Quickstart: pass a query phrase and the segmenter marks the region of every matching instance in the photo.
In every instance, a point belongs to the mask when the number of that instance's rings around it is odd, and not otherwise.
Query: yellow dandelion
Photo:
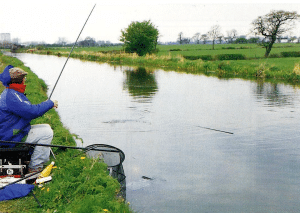
[[[86,158],[87,157],[81,157],[82,160]]]

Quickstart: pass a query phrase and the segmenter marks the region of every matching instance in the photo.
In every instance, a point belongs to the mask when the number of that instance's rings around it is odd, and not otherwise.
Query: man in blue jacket
[[[2,93],[0,97],[0,140],[5,141],[12,141],[21,142],[24,137],[27,136],[25,143],[39,144],[51,144],[53,136],[53,131],[50,126],[51,125],[46,124],[30,125],[30,121],[42,115],[52,108],[58,106],[57,101],[48,100],[36,105],[32,105],[24,93],[26,87],[25,83],[27,72],[26,72],[20,68],[8,65],[0,76],[0,80],[6,88]],[[29,166],[29,172],[35,172],[43,170],[43,164],[49,161],[50,151],[50,147],[35,146]],[[16,144],[0,143],[0,147],[4,145],[10,147],[14,147]]]

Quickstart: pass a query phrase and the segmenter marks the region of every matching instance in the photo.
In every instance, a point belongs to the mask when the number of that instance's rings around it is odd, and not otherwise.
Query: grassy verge
[[[272,50],[271,58],[263,58],[264,53],[264,49],[256,44],[227,44],[225,45],[216,45],[216,50],[211,50],[211,45],[159,45],[159,50],[156,54],[148,55],[140,57],[135,54],[124,53],[121,46],[108,48],[95,47],[87,48],[76,48],[70,57],[86,60],[113,64],[135,66],[142,66],[150,68],[169,70],[197,74],[201,74],[217,76],[221,78],[232,78],[257,79],[271,81],[276,81],[294,84],[298,84],[300,80],[300,72],[299,67],[300,61],[300,57],[283,57],[283,53],[294,53],[298,51],[300,44],[276,44]],[[54,55],[67,57],[71,48],[50,48],[46,49],[40,48],[36,49],[24,49],[20,51],[32,53]],[[228,60],[230,59],[238,59],[236,60]]]
[[[0,202],[0,212],[79,212],[132,212],[128,206],[122,199],[115,197],[120,189],[119,182],[108,175],[107,166],[101,162],[86,158],[82,159],[84,155],[78,150],[61,150],[53,149],[57,159],[55,160],[57,168],[52,171],[53,180],[49,183],[40,188],[36,186],[34,192],[43,207],[40,208],[32,195],[19,199],[8,201],[4,201]],[[20,67],[29,73],[27,77],[27,85],[26,90],[27,96],[32,103],[35,104],[47,99],[46,91],[47,85],[26,67],[22,62],[15,58],[5,56],[0,53],[0,70],[2,70],[9,64]],[[64,127],[56,111],[52,109],[43,116],[32,121],[32,124],[42,123],[46,123],[50,124],[54,131],[54,138],[52,143],[58,145],[77,146],[69,130]],[[0,93],[4,89],[1,84]]]

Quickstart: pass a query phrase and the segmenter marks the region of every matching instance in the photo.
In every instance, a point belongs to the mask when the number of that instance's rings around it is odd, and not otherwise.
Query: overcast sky
[[[12,38],[19,38],[21,42],[34,41],[53,43],[57,41],[59,37],[64,37],[70,42],[74,42],[78,35],[93,6],[97,4],[81,36],[82,39],[88,36],[92,37],[98,40],[110,41],[114,43],[118,42],[121,34],[121,30],[126,28],[133,21],[139,21],[150,20],[159,29],[161,42],[172,41],[176,41],[179,33],[183,32],[184,37],[191,37],[197,33],[205,34],[210,30],[213,25],[220,25],[222,33],[225,35],[228,30],[236,29],[239,35],[247,35],[250,30],[252,21],[258,17],[266,14],[273,10],[280,10],[295,11],[300,15],[300,3],[295,3],[296,1],[263,1],[265,0],[239,1],[232,0],[224,1],[220,1],[212,0],[208,1],[194,0],[153,0],[148,2],[140,0],[106,0],[110,3],[103,3],[103,0],[53,0],[49,1],[33,0],[11,0],[7,1],[1,1],[0,10],[0,33],[10,33]],[[300,36],[299,21],[292,35]]]

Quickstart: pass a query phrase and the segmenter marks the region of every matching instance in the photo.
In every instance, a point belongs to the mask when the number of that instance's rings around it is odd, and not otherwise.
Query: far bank
[[[258,45],[250,44],[228,44],[226,45],[216,45],[216,50],[211,50],[209,45],[160,45],[158,53],[144,56],[139,56],[134,53],[124,53],[121,47],[108,48],[94,47],[89,48],[83,47],[77,47],[71,55],[72,58],[78,58],[82,60],[94,61],[102,63],[106,63],[118,65],[139,66],[155,69],[171,70],[195,74],[203,74],[209,76],[215,76],[221,78],[238,78],[256,80],[273,81],[297,85],[300,79],[300,59],[298,55],[299,44],[276,44],[273,49],[269,58],[264,58],[263,53],[264,49]],[[36,48],[22,49],[18,51],[28,53],[54,55],[61,57],[68,57],[70,50],[68,47],[62,48],[53,47],[49,48],[41,47]]]

